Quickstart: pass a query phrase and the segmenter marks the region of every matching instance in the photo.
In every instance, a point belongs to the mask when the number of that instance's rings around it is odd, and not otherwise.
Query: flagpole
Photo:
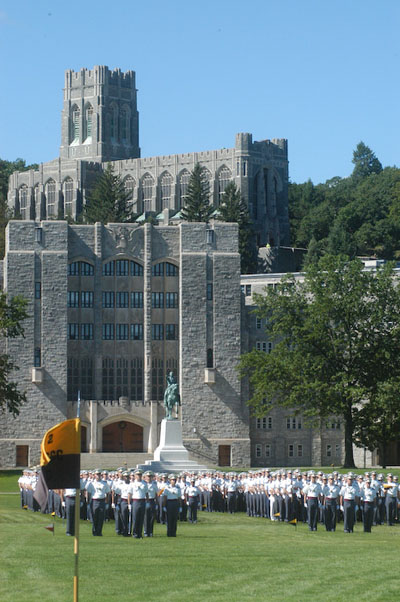
[[[75,520],[74,543],[74,584],[73,588],[74,594],[73,602],[78,602],[79,590],[79,575],[78,571],[79,567],[79,537],[80,515],[80,488],[77,488],[75,498]],[[81,423],[79,419],[78,424],[78,431],[79,451],[81,454]],[[77,418],[80,418],[80,391],[78,391],[77,408]]]

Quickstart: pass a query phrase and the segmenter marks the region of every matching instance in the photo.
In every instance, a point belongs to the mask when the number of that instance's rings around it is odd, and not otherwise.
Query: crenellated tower
[[[137,94],[134,71],[123,72],[119,69],[111,70],[106,66],[95,66],[92,70],[82,69],[77,72],[68,69],[65,74],[64,101],[62,113],[62,126],[60,156],[64,159],[81,159],[101,162],[140,157],[139,138],[139,121],[137,107]]]

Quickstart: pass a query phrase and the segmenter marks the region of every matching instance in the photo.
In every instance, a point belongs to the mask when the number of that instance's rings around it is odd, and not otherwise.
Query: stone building
[[[289,245],[288,194],[288,162],[287,139],[276,139],[253,142],[251,133],[236,134],[235,147],[174,155],[140,158],[139,137],[139,124],[135,75],[133,71],[122,73],[119,69],[111,71],[106,66],[96,66],[91,70],[83,69],[77,73],[69,69],[65,75],[64,99],[62,120],[60,158],[41,164],[38,171],[16,172],[10,177],[8,203],[11,210],[24,219],[47,220],[70,216],[75,219],[81,212],[88,192],[107,163],[111,162],[115,173],[120,175],[130,196],[133,212],[141,214],[151,212],[156,215],[167,209],[176,214],[184,205],[190,173],[197,161],[202,165],[209,180],[212,204],[217,208],[227,183],[233,180],[240,189],[254,223],[259,245],[283,246]]]

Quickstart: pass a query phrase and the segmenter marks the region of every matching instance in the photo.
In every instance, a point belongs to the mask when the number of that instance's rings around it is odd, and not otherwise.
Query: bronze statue
[[[176,405],[176,414],[178,414],[178,406],[181,404],[178,385],[172,371],[167,374],[166,381],[167,379],[167,387],[164,393],[164,404],[166,415],[166,420],[172,420],[177,419],[172,416],[173,409]]]

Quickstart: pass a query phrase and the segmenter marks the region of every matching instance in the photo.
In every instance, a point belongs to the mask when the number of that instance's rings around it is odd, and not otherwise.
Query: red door
[[[143,452],[143,428],[136,424],[125,421],[120,421],[108,425],[103,428],[103,444],[102,448],[103,452]]]

